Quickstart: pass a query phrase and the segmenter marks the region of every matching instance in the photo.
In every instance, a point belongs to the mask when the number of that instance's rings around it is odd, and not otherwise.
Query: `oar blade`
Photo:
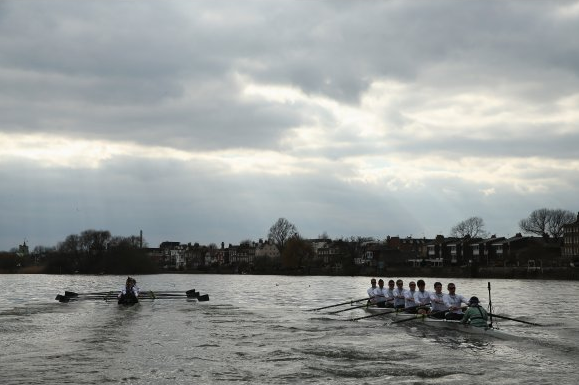
[[[354,318],[350,320],[352,321],[356,321],[369,318],[383,316],[383,315],[392,314],[396,312],[394,311],[385,311],[383,312],[377,313],[365,316]]]
[[[203,294],[205,295],[199,295],[197,298],[199,302],[209,301],[209,295],[207,294]]]
[[[70,297],[65,296],[58,294],[55,299],[56,300],[58,300],[60,302],[68,302],[70,301]]]

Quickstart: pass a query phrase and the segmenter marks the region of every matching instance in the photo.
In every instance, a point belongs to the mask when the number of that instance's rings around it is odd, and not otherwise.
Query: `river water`
[[[332,315],[328,311],[349,308],[349,305],[313,312],[306,310],[364,297],[370,277],[301,277],[234,275],[167,275],[136,276],[140,288],[155,290],[196,290],[210,295],[210,302],[164,299],[142,302],[132,307],[120,307],[114,301],[92,300],[63,303],[54,300],[55,295],[69,289],[76,292],[107,291],[123,285],[125,276],[0,275],[0,384],[320,384],[372,384],[394,381],[398,384],[577,384],[579,377],[579,282],[514,280],[491,280],[494,313],[546,325],[541,327],[504,320],[497,325],[514,338],[506,340],[471,335],[410,322],[395,325],[380,316],[351,323],[351,318],[366,315],[361,308]],[[478,295],[486,306],[488,299],[487,280],[456,279],[457,293],[467,296]],[[426,279],[428,289],[436,279]],[[449,280],[440,279],[445,287]]]

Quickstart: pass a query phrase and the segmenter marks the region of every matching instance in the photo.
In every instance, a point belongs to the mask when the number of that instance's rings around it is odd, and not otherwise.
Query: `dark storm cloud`
[[[320,94],[347,103],[357,103],[359,97],[374,79],[393,79],[408,83],[419,82],[451,92],[458,89],[498,89],[506,93],[525,92],[518,97],[555,98],[567,95],[577,89],[578,47],[574,39],[560,39],[579,33],[579,25],[571,20],[555,18],[552,7],[543,3],[499,2],[435,2],[314,2],[307,7],[295,2],[270,4],[261,2],[228,3],[134,2],[119,3],[112,7],[106,2],[54,2],[8,2],[4,4],[0,28],[4,37],[1,41],[4,97],[16,103],[28,104],[29,108],[13,109],[2,118],[19,131],[50,131],[75,133],[98,130],[98,136],[136,140],[152,139],[159,144],[174,133],[178,142],[189,146],[214,148],[217,141],[223,147],[274,145],[284,130],[298,125],[306,119],[293,105],[285,105],[272,108],[256,102],[248,103],[240,99],[240,90],[232,75],[237,71],[263,83],[294,85],[308,94]],[[247,140],[241,142],[236,134],[241,128]],[[28,23],[30,13],[37,15],[35,23]],[[71,124],[44,123],[64,120]],[[79,103],[71,112],[70,101]]]

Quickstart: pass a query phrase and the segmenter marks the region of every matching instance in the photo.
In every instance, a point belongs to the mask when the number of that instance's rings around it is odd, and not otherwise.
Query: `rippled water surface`
[[[491,280],[494,313],[546,325],[540,327],[504,320],[497,325],[513,337],[506,340],[470,335],[411,322],[395,325],[380,316],[351,323],[351,318],[366,315],[361,308],[332,315],[329,311],[351,308],[350,304],[316,312],[306,310],[364,297],[370,277],[305,277],[226,275],[154,275],[137,277],[140,288],[155,290],[196,290],[210,295],[210,301],[198,303],[181,299],[144,300],[132,307],[120,307],[113,301],[94,300],[60,303],[53,298],[66,290],[81,292],[116,290],[126,277],[110,276],[0,275],[0,384],[175,384],[209,383],[232,384],[312,384],[325,383],[348,384],[372,384],[393,381],[399,384],[576,384],[579,377],[579,312],[576,300],[579,294],[579,282],[502,280]],[[487,280],[455,279],[458,293],[467,296],[478,295],[486,306],[488,299]],[[426,279],[429,289],[435,279]]]

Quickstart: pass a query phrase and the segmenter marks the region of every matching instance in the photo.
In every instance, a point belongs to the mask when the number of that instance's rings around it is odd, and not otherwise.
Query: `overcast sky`
[[[125,236],[142,234],[151,247],[165,241],[234,244],[246,239],[266,238],[270,227],[280,216],[295,224],[304,238],[315,238],[325,232],[331,237],[372,236],[430,237],[448,235],[452,226],[474,215],[483,218],[488,232],[503,236],[516,234],[519,220],[541,207],[579,211],[579,1],[214,1],[33,1],[0,0],[0,250],[8,250],[21,244],[54,246],[68,236],[91,228]]]

